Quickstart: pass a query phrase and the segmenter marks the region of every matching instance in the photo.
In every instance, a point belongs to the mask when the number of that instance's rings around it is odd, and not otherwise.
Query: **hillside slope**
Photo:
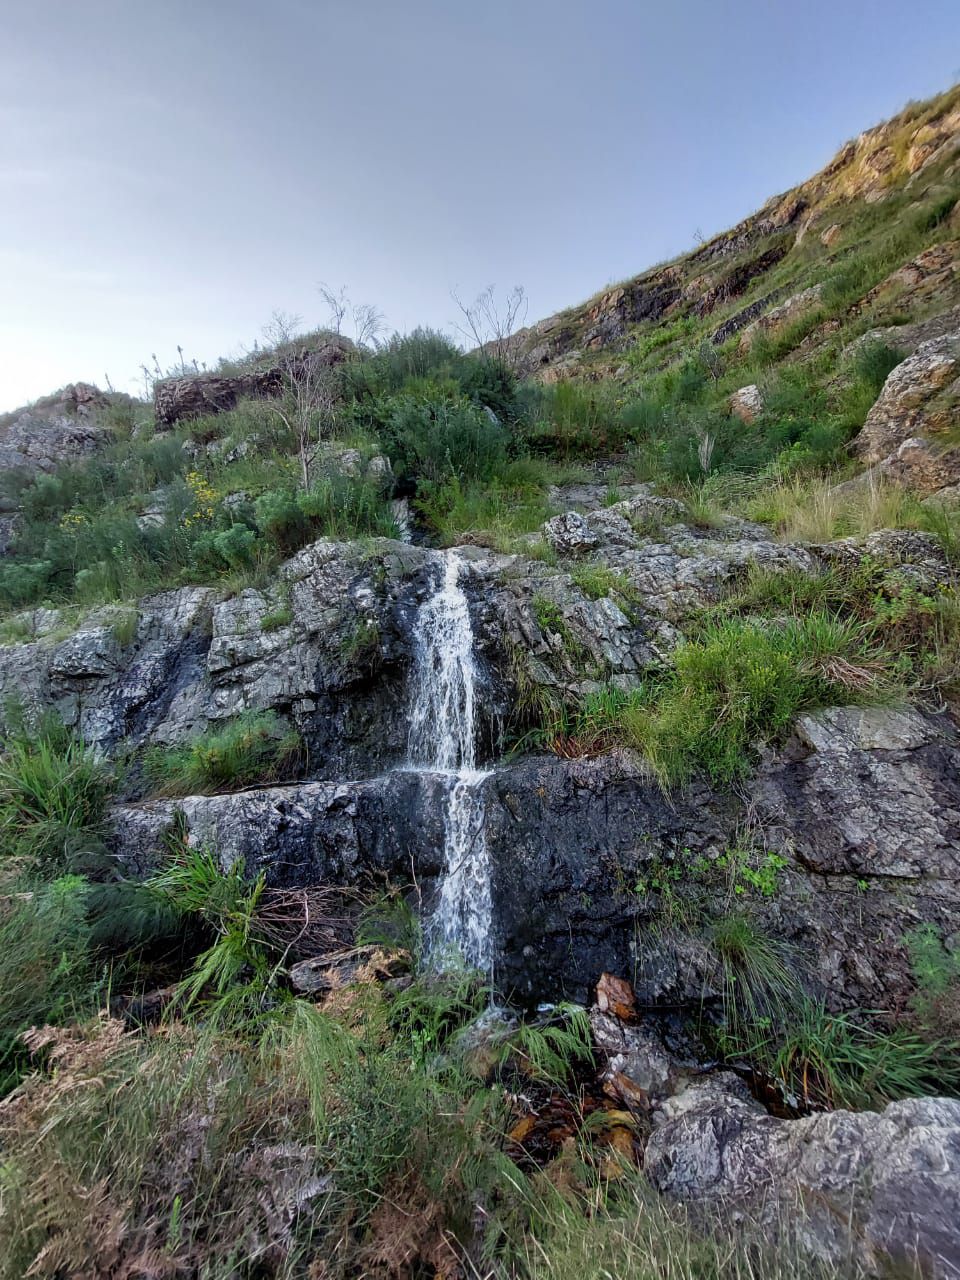
[[[623,377],[661,365],[692,339],[704,338],[720,348],[776,308],[779,314],[759,326],[760,332],[781,329],[804,313],[803,331],[794,338],[808,337],[823,322],[851,313],[880,312],[885,304],[892,319],[898,315],[892,304],[910,283],[901,280],[873,299],[865,296],[916,249],[960,234],[958,159],[960,155],[960,85],[936,99],[908,106],[903,112],[846,144],[823,170],[791,190],[768,200],[760,210],[686,255],[652,268],[515,335],[524,370],[547,380],[575,372],[595,377],[618,369]],[[925,290],[925,307],[956,299],[956,254],[952,273]],[[779,311],[782,302],[821,284],[828,297],[809,298],[806,311],[798,304]],[[648,360],[644,337],[656,333],[656,360]]]

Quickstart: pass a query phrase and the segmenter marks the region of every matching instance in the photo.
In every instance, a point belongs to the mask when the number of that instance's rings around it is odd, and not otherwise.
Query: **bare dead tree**
[[[456,325],[462,336],[479,350],[492,357],[504,368],[513,368],[516,362],[516,349],[509,339],[526,321],[528,303],[523,286],[516,285],[501,302],[497,299],[495,286],[491,285],[481,292],[471,304],[465,303],[454,288],[451,293],[464,321]]]
[[[378,338],[385,326],[384,315],[371,303],[353,304],[344,285],[337,292],[322,283],[317,287],[327,306],[329,319],[329,328],[339,336],[343,336],[344,322],[349,317],[355,345],[361,351],[376,346]]]
[[[377,346],[377,341],[385,326],[385,317],[371,304],[365,303],[352,307],[352,314],[355,344],[361,350]]]
[[[269,346],[278,348],[289,345],[299,336],[302,330],[302,319],[299,315],[276,309],[272,314],[270,320],[262,327],[262,335]]]
[[[327,306],[328,312],[330,329],[340,337],[342,333],[343,322],[348,310],[349,304],[346,294],[346,287],[342,285],[339,291],[335,292],[322,282],[318,287],[320,294]]]
[[[311,469],[325,439],[330,433],[334,421],[337,389],[334,369],[316,352],[288,349],[281,357],[279,369],[285,395],[280,402],[270,402],[269,407],[279,416],[296,442],[302,488],[306,491],[310,488]]]

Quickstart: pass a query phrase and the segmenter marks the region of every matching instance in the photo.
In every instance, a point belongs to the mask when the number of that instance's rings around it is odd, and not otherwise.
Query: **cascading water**
[[[415,664],[408,743],[409,766],[448,775],[448,788],[444,826],[444,873],[434,914],[427,927],[428,943],[436,956],[457,949],[468,964],[489,974],[491,968],[490,935],[492,907],[488,856],[484,832],[483,780],[489,775],[476,767],[475,737],[476,667],[468,602],[459,580],[463,563],[453,551],[442,555],[442,568],[435,592],[421,607],[415,630]]]

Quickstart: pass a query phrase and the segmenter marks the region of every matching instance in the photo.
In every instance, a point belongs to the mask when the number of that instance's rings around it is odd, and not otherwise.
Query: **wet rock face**
[[[800,719],[794,739],[766,757],[739,797],[696,782],[667,796],[640,759],[625,750],[593,758],[529,757],[501,762],[501,730],[520,699],[588,694],[606,681],[628,690],[668,663],[683,626],[756,564],[807,571],[869,557],[933,591],[949,572],[933,539],[920,533],[885,533],[808,548],[771,542],[765,529],[737,520],[697,529],[681,505],[640,492],[619,504],[556,517],[544,530],[563,555],[562,566],[462,547],[460,581],[469,602],[478,668],[478,760],[493,767],[483,783],[484,836],[491,866],[495,971],[501,987],[521,1001],[584,996],[602,971],[629,976],[645,1006],[682,1007],[718,993],[710,925],[732,896],[726,851],[747,846],[782,860],[774,893],[754,893],[749,905],[761,926],[798,955],[804,983],[838,1007],[892,1007],[909,992],[904,933],[928,921],[948,936],[960,928],[960,750],[955,729],[946,719],[891,709],[836,709]],[[439,579],[437,553],[382,539],[363,547],[320,540],[281,565],[272,584],[227,598],[208,588],[185,588],[142,601],[133,630],[117,609],[97,609],[72,636],[59,634],[56,611],[35,610],[30,644],[0,646],[0,701],[15,694],[33,711],[52,706],[104,754],[183,742],[250,710],[271,710],[297,727],[307,743],[307,782],[117,811],[115,842],[122,859],[145,870],[161,853],[159,836],[181,808],[190,834],[280,885],[363,879],[376,871],[418,886],[429,911],[442,867],[445,783],[434,774],[392,772],[406,760],[416,619]]]
[[[907,713],[837,709],[804,719],[799,737],[767,762],[742,800],[697,784],[668,797],[637,757],[625,751],[590,760],[528,759],[499,766],[484,780],[484,835],[492,871],[495,977],[502,990],[523,1004],[562,997],[584,1000],[602,972],[629,975],[643,1008],[683,1008],[718,993],[716,959],[709,947],[709,926],[732,892],[717,859],[755,825],[764,847],[785,860],[774,895],[752,895],[749,905],[760,926],[792,946],[804,984],[836,1007],[890,1007],[910,990],[903,934],[918,922],[934,922],[948,935],[960,927],[958,742],[949,724]],[[311,782],[118,809],[114,845],[123,862],[144,873],[163,855],[162,836],[180,810],[191,839],[211,845],[228,866],[240,858],[251,876],[264,869],[278,887],[323,882],[358,883],[379,871],[419,888],[419,908],[430,911],[443,865],[443,812],[450,781],[428,771],[398,772],[353,782]]]
[[[379,872],[408,882],[414,869],[432,884],[442,870],[444,780],[437,775],[398,771],[371,780],[346,783],[312,782],[254,789],[231,795],[201,796],[117,808],[113,816],[113,845],[124,867],[142,876],[154,870],[163,856],[164,838],[176,825],[184,828],[192,842],[214,848],[225,868],[240,862],[251,879],[264,872],[271,886],[288,888],[332,883],[344,885],[367,883]]]

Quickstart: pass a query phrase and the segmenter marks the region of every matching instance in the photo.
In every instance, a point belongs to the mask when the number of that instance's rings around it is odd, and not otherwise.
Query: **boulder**
[[[720,1212],[727,1218],[745,1213],[760,1221],[776,1240],[782,1232],[796,1232],[805,1249],[826,1262],[843,1263],[853,1245],[859,1262],[872,1273],[892,1263],[940,1280],[957,1280],[960,1269],[960,1101],[942,1098],[916,1098],[890,1103],[882,1113],[837,1111],[795,1120],[778,1119],[765,1112],[733,1075],[725,1073],[694,1081],[656,1110],[643,1164],[648,1178],[664,1194],[708,1212]]]
[[[0,416],[0,471],[20,469],[31,472],[50,472],[61,464],[89,456],[109,440],[111,434],[99,421],[100,412],[108,406],[109,398],[96,387],[85,383],[77,383],[21,409]]]
[[[288,378],[307,366],[332,367],[346,360],[355,348],[349,339],[335,334],[325,334],[320,341],[300,345],[281,361],[267,354],[236,373],[204,373],[160,380],[154,386],[154,409],[157,425],[162,428],[173,427],[178,421],[192,419],[229,410],[243,398],[271,398],[283,395]]]
[[[762,394],[757,384],[750,384],[732,393],[729,400],[729,411],[748,426],[764,411],[764,402]]]
[[[892,370],[851,449],[866,463],[877,468],[876,474],[907,485],[923,496],[960,481],[960,448],[951,442],[950,432],[960,405],[960,330],[921,343],[914,352]]]

